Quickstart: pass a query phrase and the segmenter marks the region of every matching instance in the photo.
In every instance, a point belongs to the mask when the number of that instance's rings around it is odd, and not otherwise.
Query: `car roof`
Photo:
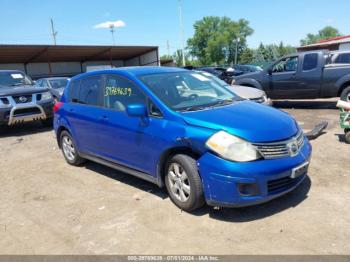
[[[102,74],[113,74],[117,73],[126,74],[136,77],[137,76],[153,74],[169,73],[180,72],[187,72],[188,70],[180,68],[174,67],[169,67],[149,66],[140,66],[136,67],[124,67],[109,69],[92,71],[78,75],[72,78],[72,80],[77,79],[84,77]]]

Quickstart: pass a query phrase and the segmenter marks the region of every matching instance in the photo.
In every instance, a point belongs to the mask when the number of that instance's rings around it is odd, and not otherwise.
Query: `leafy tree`
[[[162,61],[173,60],[173,56],[167,55],[163,55],[160,57],[160,61]]]
[[[181,49],[179,49],[174,53],[173,57],[175,62],[177,66],[182,66],[183,64],[183,53]],[[189,55],[186,51],[185,53],[185,61],[186,65],[190,65],[191,64],[190,60]]]
[[[317,34],[310,34],[312,33],[307,34],[306,38],[299,41],[302,46],[305,45],[313,44],[321,40],[322,40],[334,37],[341,36],[341,33],[336,28],[329,26],[327,26],[320,30],[319,30]]]
[[[246,47],[246,37],[253,33],[253,29],[250,28],[248,20],[241,19],[236,22],[227,17],[208,16],[194,23],[195,32],[193,37],[189,39],[187,43],[190,54],[198,59],[200,63],[205,65],[214,64],[230,63],[234,60],[236,49],[236,43],[238,48],[238,58]]]
[[[239,61],[242,64],[249,64],[253,63],[255,56],[255,50],[250,48],[245,48],[242,53]]]

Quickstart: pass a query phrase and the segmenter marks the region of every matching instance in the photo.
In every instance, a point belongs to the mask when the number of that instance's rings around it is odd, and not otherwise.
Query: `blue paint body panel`
[[[268,181],[291,176],[292,169],[310,160],[311,152],[311,146],[306,138],[299,154],[293,157],[287,157],[270,160],[260,160],[242,163],[234,162],[223,159],[211,152],[205,145],[206,141],[219,130],[224,130],[232,134],[254,143],[282,141],[297,134],[299,128],[294,119],[286,113],[270,107],[247,101],[241,101],[225,106],[193,112],[175,112],[162,103],[137,77],[148,74],[158,74],[185,71],[185,69],[153,67],[136,67],[97,71],[79,75],[73,78],[70,83],[88,76],[101,75],[118,75],[127,78],[140,88],[146,95],[162,112],[162,117],[148,117],[144,119],[136,117],[131,117],[125,112],[119,112],[98,106],[91,106],[69,102],[70,86],[66,88],[61,100],[63,104],[55,114],[54,123],[56,134],[63,128],[68,129],[76,143],[79,152],[103,159],[141,172],[160,181],[159,165],[163,155],[174,148],[188,148],[199,156],[197,162],[207,203],[220,206],[242,206],[255,204],[267,201],[286,193],[298,186],[305,179],[306,174],[295,180],[295,184],[279,192],[270,193],[266,190]],[[252,197],[241,196],[237,188],[237,183],[257,183],[259,190],[259,194]]]

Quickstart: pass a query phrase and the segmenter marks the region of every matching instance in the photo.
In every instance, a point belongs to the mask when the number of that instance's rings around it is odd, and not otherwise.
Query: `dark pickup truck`
[[[306,99],[317,98],[340,97],[345,101],[350,101],[350,51],[336,51],[332,52],[320,51],[311,51],[285,56],[265,69],[264,71],[251,73],[235,77],[233,81],[234,85],[240,85],[258,88],[264,90],[269,97],[277,99]]]
[[[12,125],[29,121],[42,121],[43,125],[47,126],[51,126],[53,121],[53,109],[54,101],[51,94],[47,88],[43,88],[35,87],[33,81],[21,71],[9,70],[0,70],[0,127],[6,125]]]

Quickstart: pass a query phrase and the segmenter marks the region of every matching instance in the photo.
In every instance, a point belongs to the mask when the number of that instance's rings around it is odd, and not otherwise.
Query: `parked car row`
[[[324,51],[310,51],[286,56],[280,59],[264,70],[237,76],[233,81],[234,84],[257,88],[266,92],[268,96],[274,99],[310,99],[317,98],[340,97],[345,101],[350,101],[350,51],[334,51],[330,52]]]

